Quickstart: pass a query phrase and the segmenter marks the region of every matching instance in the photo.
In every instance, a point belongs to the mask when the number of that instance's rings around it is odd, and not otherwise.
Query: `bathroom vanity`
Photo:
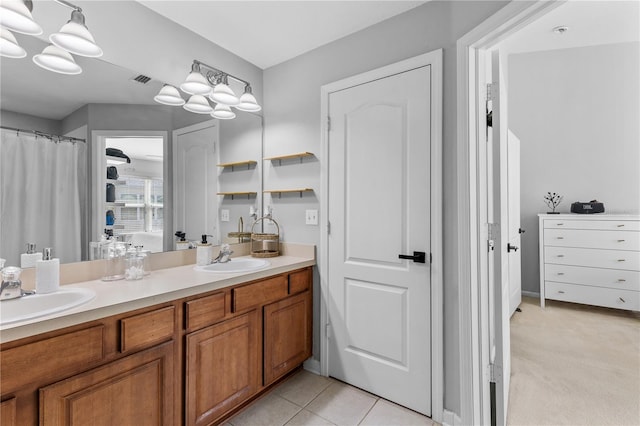
[[[4,426],[45,424],[94,425],[107,424],[136,425],[204,425],[220,423],[296,368],[311,356],[312,312],[312,266],[316,261],[312,255],[303,257],[283,256],[271,259],[269,268],[250,273],[216,274],[197,271],[190,265],[155,271],[142,281],[109,283],[94,281],[71,285],[93,288],[96,292],[96,298],[80,307],[54,315],[3,328],[0,348],[1,382],[0,424]]]

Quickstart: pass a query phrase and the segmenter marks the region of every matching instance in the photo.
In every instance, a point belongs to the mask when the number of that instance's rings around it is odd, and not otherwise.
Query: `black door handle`
[[[520,234],[526,233],[525,232],[525,230],[521,228],[520,227],[518,231],[519,233]]]
[[[516,246],[512,246],[509,242],[507,246],[508,252],[509,252],[513,250],[513,251],[517,251],[518,249],[518,247]]]
[[[399,257],[401,259],[407,259],[412,260],[417,263],[426,263],[426,256],[425,252],[423,252],[413,251],[413,256],[400,254]]]

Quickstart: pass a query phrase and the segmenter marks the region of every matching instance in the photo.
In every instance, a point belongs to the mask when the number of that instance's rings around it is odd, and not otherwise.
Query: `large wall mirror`
[[[40,69],[29,58],[44,49],[46,43],[36,38],[17,34],[18,41],[28,53],[28,58],[0,60],[0,100],[2,135],[0,150],[0,258],[7,259],[7,265],[19,265],[27,243],[35,243],[38,250],[52,246],[56,257],[65,263],[90,260],[90,243],[97,240],[105,229],[111,229],[123,239],[156,251],[175,250],[176,231],[184,231],[188,240],[199,240],[201,234],[210,234],[212,243],[238,240],[228,235],[239,230],[249,231],[252,221],[251,212],[260,212],[262,207],[262,116],[239,111],[234,120],[217,120],[208,115],[193,114],[178,107],[159,105],[152,100],[162,86],[162,82],[152,79],[146,82],[135,72],[98,59],[75,58],[84,71],[78,75],[64,75]],[[121,149],[130,159],[130,163],[115,165],[119,177],[107,176],[105,147]],[[107,198],[108,183],[115,183],[115,198]],[[219,193],[249,193],[244,195],[219,195]],[[204,148],[210,155],[204,160],[202,153]],[[246,163],[238,166],[223,166],[223,164]],[[77,138],[69,140],[57,136]],[[55,208],[41,207],[55,204]]]

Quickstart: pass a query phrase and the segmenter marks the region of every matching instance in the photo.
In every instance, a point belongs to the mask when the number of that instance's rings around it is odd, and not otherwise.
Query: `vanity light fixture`
[[[207,98],[202,95],[195,94],[191,96],[187,102],[183,107],[186,110],[193,113],[202,114],[211,114],[213,111],[213,109],[207,100]]]
[[[45,47],[42,53],[38,54],[33,57],[33,62],[37,65],[47,70],[63,74],[72,75],[76,75],[82,73],[82,68],[77,64],[75,62],[71,54],[65,50],[54,45],[50,45]]]
[[[4,28],[0,28],[0,56],[11,58],[22,58],[26,56],[26,51],[18,43],[14,35],[8,30]]]
[[[54,0],[57,2],[72,9],[71,18],[58,32],[50,35],[49,40],[57,46],[77,55],[88,57],[99,57],[103,55],[102,49],[96,44],[94,39],[85,24],[85,18],[81,8],[74,5],[64,0]]]
[[[42,34],[43,31],[39,24],[34,21],[31,13],[33,9],[33,4],[31,0],[3,0],[0,4],[0,26],[12,31],[29,35],[37,35]]]
[[[212,117],[219,119],[232,119],[236,117],[236,114],[232,111],[230,106],[219,103],[218,103],[211,114]]]
[[[192,95],[186,104],[174,86],[165,85],[154,98],[156,102],[166,105],[182,106],[187,111],[200,114],[211,114],[212,117],[220,119],[232,119],[236,117],[236,113],[230,107],[234,107],[241,111],[251,112],[260,111],[261,107],[252,93],[250,83],[216,68],[194,59],[189,76],[179,87],[185,93]],[[239,99],[228,84],[229,78],[241,83],[245,86],[243,94]],[[210,104],[207,98],[216,104],[215,109]]]
[[[178,90],[173,86],[165,84],[160,91],[154,98],[155,101],[162,104],[172,106],[181,106],[185,105],[185,101],[181,96]]]

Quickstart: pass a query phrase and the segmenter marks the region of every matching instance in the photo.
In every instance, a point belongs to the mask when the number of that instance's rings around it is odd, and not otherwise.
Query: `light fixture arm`
[[[206,69],[209,71],[205,76],[209,82],[213,85],[217,84],[218,81],[225,76],[226,76],[244,84],[246,86],[250,87],[250,83],[242,79],[232,75],[217,68],[211,66],[200,61],[194,59],[193,64]]]
[[[56,2],[62,5],[72,9],[75,11],[80,12],[82,12],[82,9],[79,7],[65,0],[53,0]]]

